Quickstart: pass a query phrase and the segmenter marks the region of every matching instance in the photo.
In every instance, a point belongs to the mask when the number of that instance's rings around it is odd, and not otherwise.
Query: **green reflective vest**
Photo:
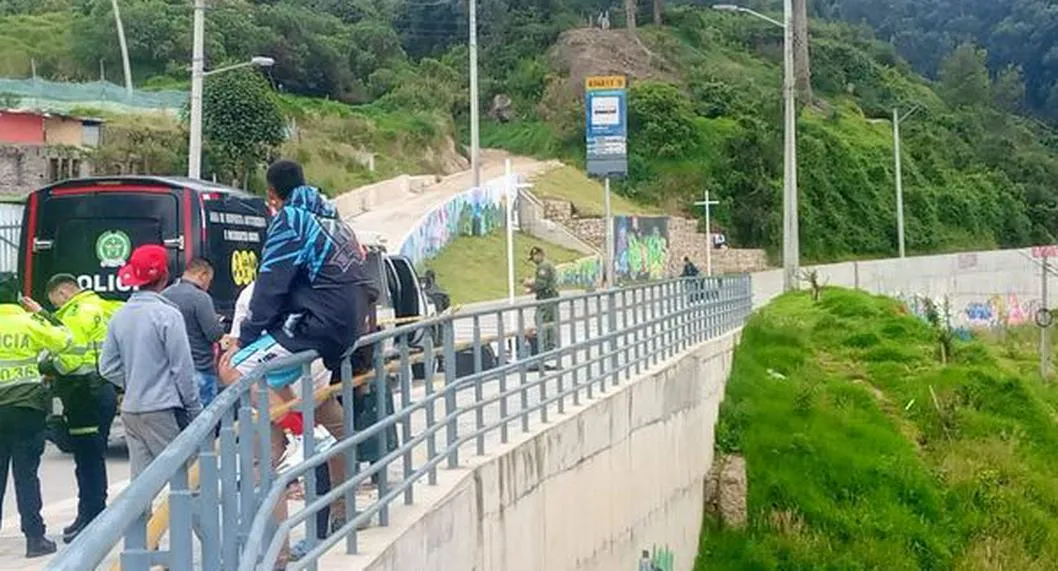
[[[17,304],[0,304],[0,406],[36,408],[45,411],[49,409],[46,393],[37,365],[39,356],[42,352],[59,353],[71,346],[72,336],[66,329],[49,324],[43,319],[26,312]]]
[[[72,335],[73,341],[69,348],[55,356],[54,362],[58,371],[63,374],[74,375],[90,374],[97,371],[98,356],[106,336],[110,317],[121,304],[100,298],[95,292],[86,290],[79,293],[69,300],[55,313],[55,317],[67,328]]]

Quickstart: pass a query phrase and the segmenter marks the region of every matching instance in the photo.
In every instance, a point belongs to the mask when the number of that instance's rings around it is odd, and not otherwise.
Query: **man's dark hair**
[[[301,186],[305,186],[305,179],[302,167],[297,162],[287,159],[283,159],[275,162],[270,165],[267,171],[266,178],[269,185],[280,199],[285,200],[289,197],[293,190]]]
[[[214,269],[211,263],[204,258],[194,258],[186,264],[185,272],[196,273],[213,273]]]
[[[80,287],[76,279],[72,274],[64,273],[59,273],[50,278],[46,285],[46,292],[50,294],[56,291],[63,286],[68,285],[72,285],[80,290]]]
[[[688,263],[690,262],[689,257],[685,256],[683,259],[684,263]]]
[[[0,303],[8,304],[11,303],[17,303],[20,291],[18,280],[14,273],[0,273]]]

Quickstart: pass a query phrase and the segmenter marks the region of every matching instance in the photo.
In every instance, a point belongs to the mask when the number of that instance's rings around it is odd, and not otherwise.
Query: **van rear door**
[[[144,244],[161,243],[171,248],[170,275],[178,275],[176,250],[183,246],[179,229],[179,190],[163,186],[125,185],[89,185],[82,187],[72,186],[40,191],[30,198],[25,231],[30,235],[23,242],[23,256],[31,256],[22,265],[27,286],[35,299],[46,300],[44,289],[48,279],[58,273],[70,273],[76,277],[81,287],[99,292],[109,298],[126,299],[132,291],[118,283],[117,271],[127,260],[133,249]]]

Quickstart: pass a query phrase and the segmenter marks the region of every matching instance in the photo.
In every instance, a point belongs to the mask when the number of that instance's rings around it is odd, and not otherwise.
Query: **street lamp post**
[[[898,109],[893,108],[892,121],[894,157],[894,171],[896,199],[896,209],[899,258],[906,257],[905,245],[905,234],[902,175],[901,141],[900,124],[921,108],[917,105],[901,116]],[[884,119],[876,119],[869,122],[876,123],[882,123]]]
[[[783,249],[784,289],[788,291],[796,288],[798,284],[799,264],[799,239],[796,144],[796,110],[793,50],[792,0],[784,0],[784,17],[782,22],[748,8],[729,4],[714,4],[713,9],[749,14],[784,29],[784,74],[783,83],[784,105],[784,182],[783,205]]]
[[[900,123],[908,118],[912,114],[920,108],[917,105],[904,115],[900,116],[898,110],[894,108],[893,113],[894,161],[896,193],[898,244],[899,258],[905,258],[905,235],[902,178]]]
[[[188,178],[201,179],[202,131],[202,102],[204,77],[245,67],[270,67],[275,64],[272,58],[261,56],[255,56],[248,61],[208,71],[204,71],[204,30],[205,0],[195,0],[194,9],[193,32],[193,51],[191,73],[191,86],[188,173]]]

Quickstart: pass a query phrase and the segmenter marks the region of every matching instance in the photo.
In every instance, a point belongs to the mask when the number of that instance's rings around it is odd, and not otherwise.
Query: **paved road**
[[[76,516],[77,490],[74,474],[74,464],[72,456],[61,452],[49,443],[39,469],[44,507],[42,514],[50,537],[61,544],[61,529],[70,524]],[[48,558],[24,560],[25,542],[21,532],[12,478],[9,476],[3,502],[3,518],[0,530],[0,569],[7,570],[41,569]],[[128,485],[129,469],[127,454],[123,449],[111,449],[107,464],[110,483],[110,498],[114,497]]]

